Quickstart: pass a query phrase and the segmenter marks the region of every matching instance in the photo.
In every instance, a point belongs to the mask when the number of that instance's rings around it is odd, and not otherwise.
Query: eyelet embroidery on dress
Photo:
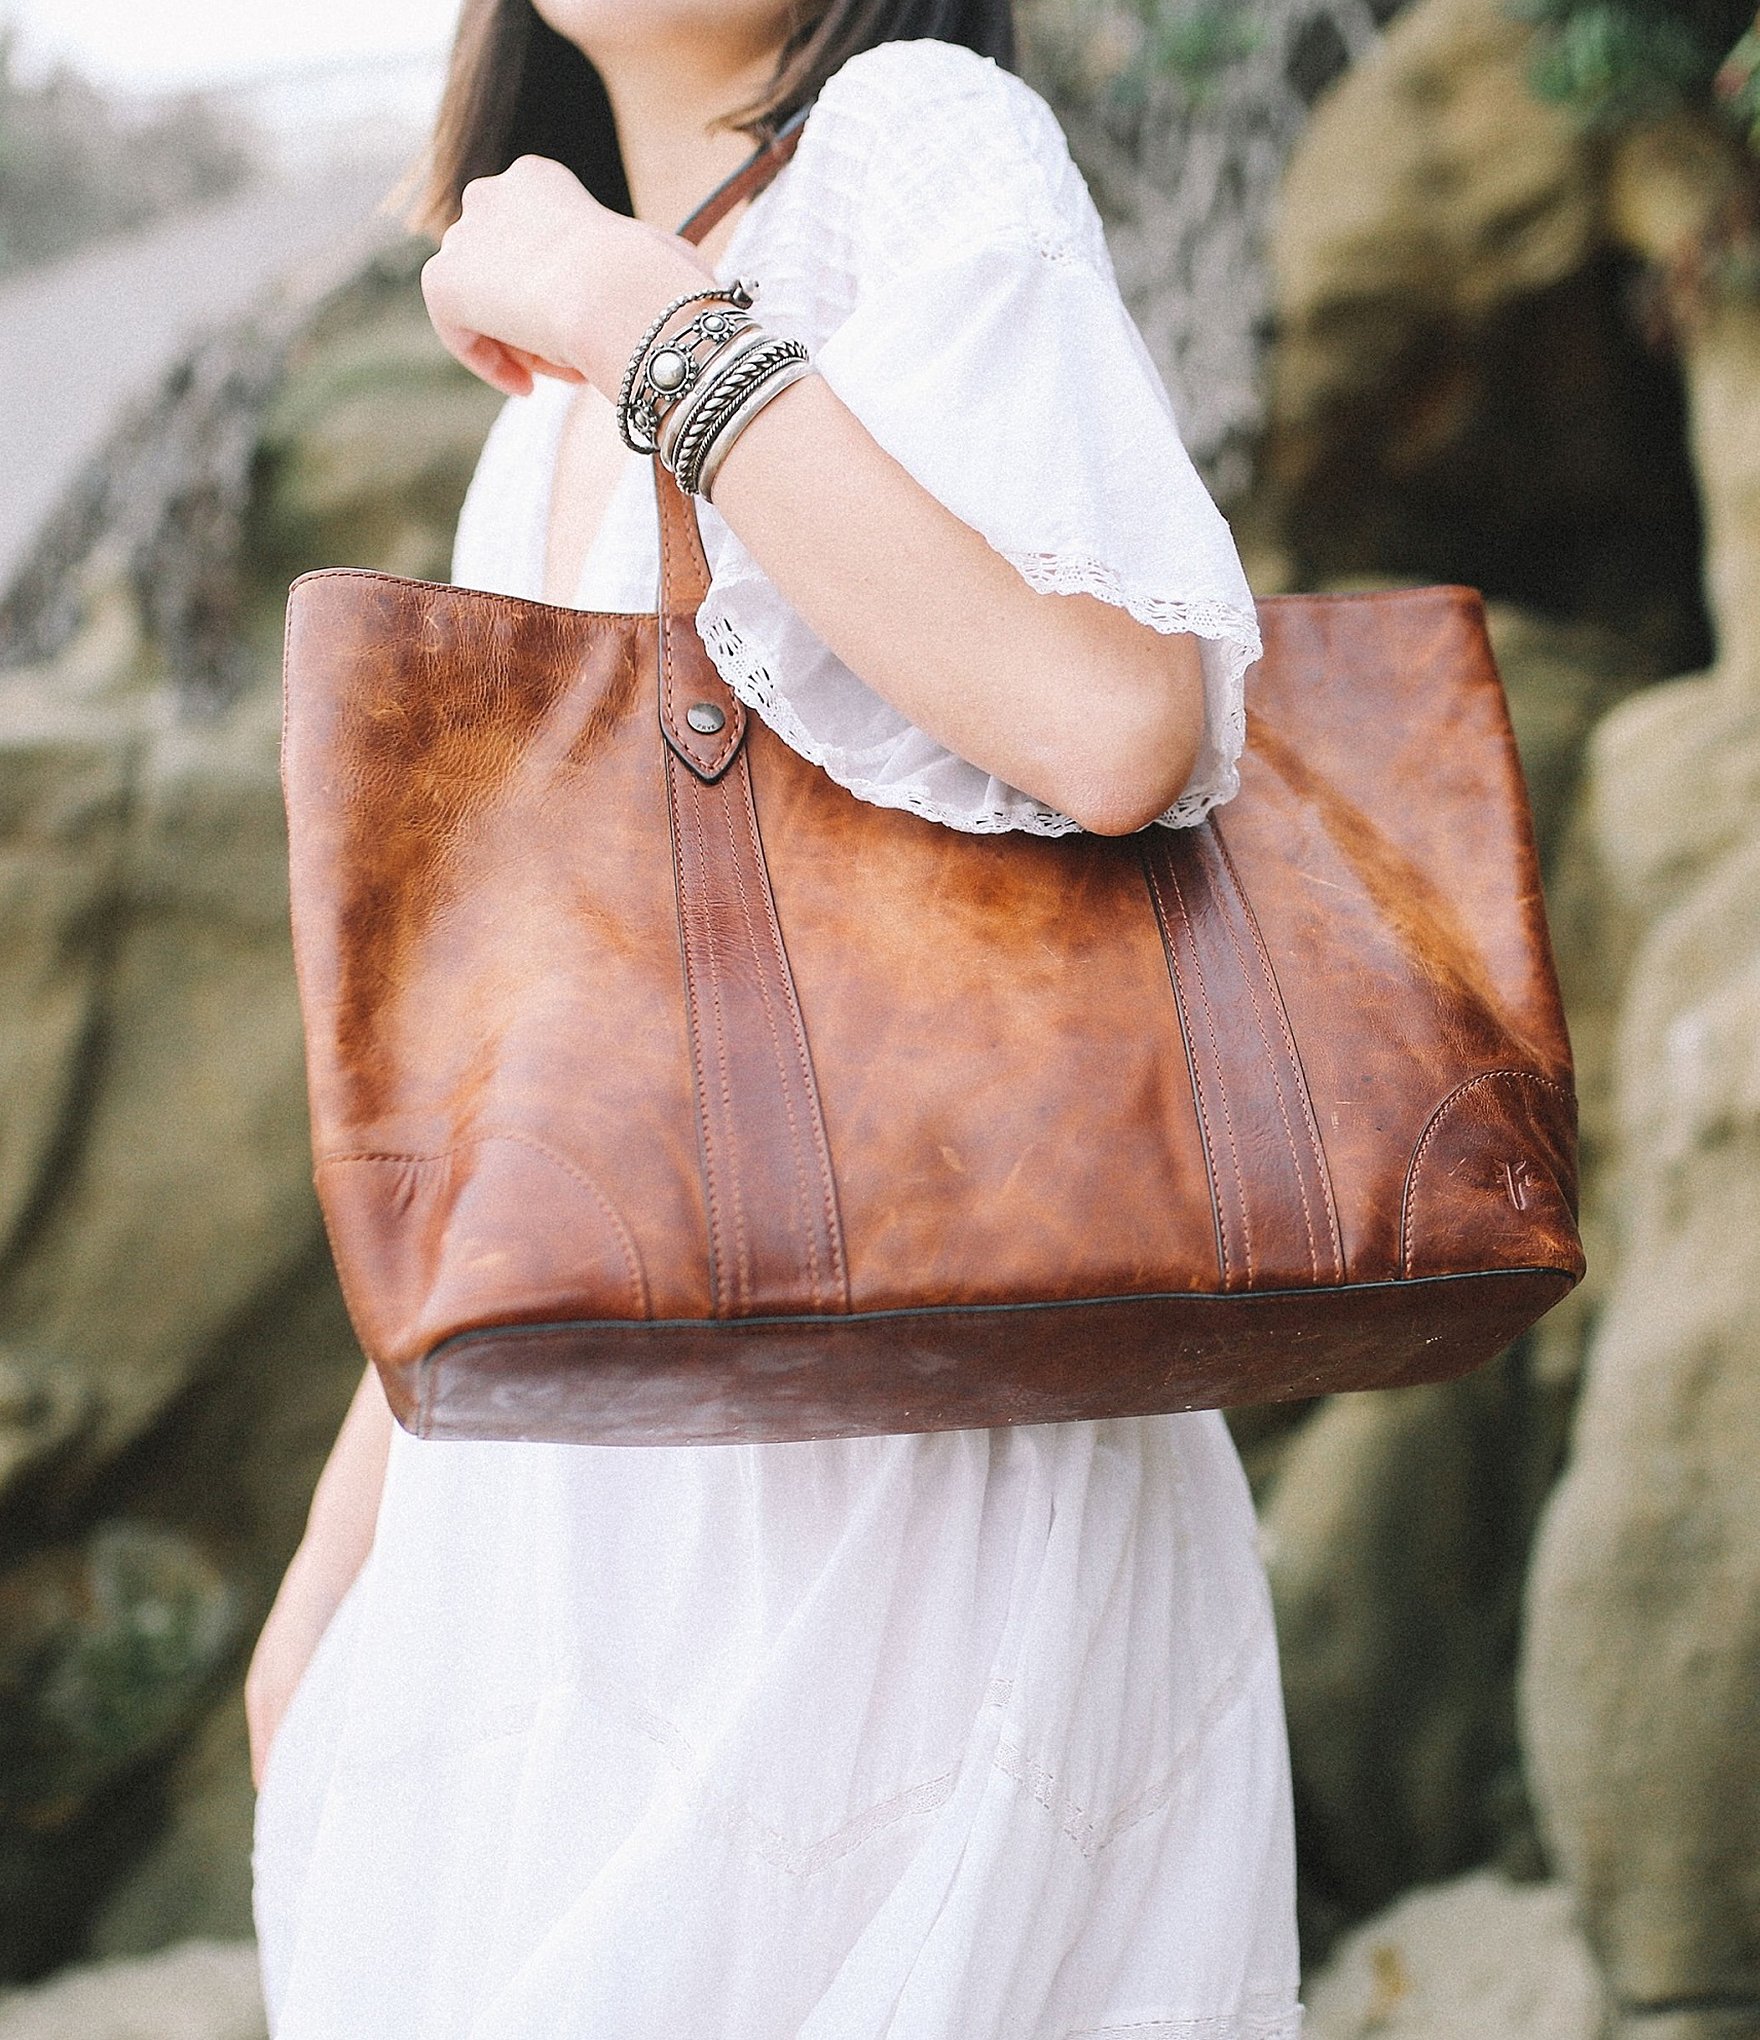
[[[1257,1674],[1265,1673],[1264,1636],[1250,1632],[1209,1696],[1189,1734],[1183,1740],[1162,1775],[1103,1821],[1071,1799],[1054,1771],[1030,1758],[1016,1738],[1002,1737],[992,1759],[994,1766],[1018,1784],[1058,1822],[1060,1832],[1091,1862],[1100,1852],[1145,1820],[1165,1811],[1196,1778],[1195,1761],[1205,1742]]]

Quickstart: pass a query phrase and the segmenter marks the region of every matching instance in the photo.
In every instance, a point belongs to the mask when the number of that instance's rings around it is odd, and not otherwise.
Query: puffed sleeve
[[[844,279],[847,306],[827,333],[813,334],[810,304],[790,303],[773,323],[814,340],[817,370],[886,450],[1042,592],[1093,594],[1164,633],[1189,632],[1201,640],[1207,731],[1191,780],[1162,822],[1188,825],[1235,792],[1244,737],[1243,676],[1261,650],[1254,606],[1230,533],[1184,450],[1166,392],[1116,288],[1097,215],[1049,108],[1026,86],[988,61],[943,43],[890,43],[853,60],[829,83],[808,124],[787,212],[818,215],[823,272]],[[698,622],[727,682],[789,742],[861,797],[968,830],[1065,833],[1074,823],[949,752],[890,708],[820,645],[712,511],[704,517],[714,581]]]

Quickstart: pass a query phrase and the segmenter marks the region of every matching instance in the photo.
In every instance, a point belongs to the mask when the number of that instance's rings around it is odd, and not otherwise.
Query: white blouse
[[[756,279],[763,324],[808,344],[822,376],[889,454],[1044,592],[1095,594],[1160,631],[1199,637],[1206,685],[1206,733],[1191,780],[1162,822],[1189,825],[1236,791],[1244,737],[1243,674],[1261,651],[1253,602],[1229,532],[1183,447],[1167,395],[1117,289],[1098,217],[1049,107],[1020,80],[962,47],[925,41],[884,44],[851,60],[824,87],[794,159],[749,207],[719,265],[722,278]],[[698,626],[726,683],[793,748],[859,797],[969,831],[1070,832],[1073,821],[953,754],[898,713],[839,660],[800,619],[710,505],[700,515],[713,578]],[[511,400],[494,427],[460,519],[455,578],[529,599],[541,593],[556,455],[573,389],[543,380],[530,397]],[[577,607],[651,611],[659,573],[650,463],[630,454],[582,570]]]

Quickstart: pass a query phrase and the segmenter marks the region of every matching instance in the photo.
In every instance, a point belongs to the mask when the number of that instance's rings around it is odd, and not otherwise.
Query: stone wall
[[[323,563],[358,563],[443,577],[456,506],[496,400],[445,359],[422,315],[411,258],[395,252],[319,304],[286,304],[211,342],[126,429],[60,529],[76,548],[54,602],[12,611],[14,662],[0,670],[0,1680],[0,1975],[29,1976],[83,1948],[132,1953],[191,1933],[248,1934],[249,1793],[237,1692],[242,1656],[300,1530],[311,1485],[362,1366],[331,1275],[311,1192],[299,1019],[288,944],[284,829],[278,778],[280,606],[290,574]],[[219,590],[230,619],[223,668],[192,672]],[[184,510],[198,500],[241,506],[222,520]],[[18,663],[34,632],[45,651]]]
[[[1533,795],[1582,1082],[1589,1283],[1515,1351],[1464,1383],[1235,1418],[1264,1519],[1289,1692],[1309,1955],[1338,1953],[1313,1993],[1318,2034],[1587,2039],[1603,2019],[1666,2040],[1760,2035],[1760,1492],[1760,1202],[1760,314],[1731,301],[1661,346],[1636,313],[1718,172],[1691,135],[1611,151],[1527,95],[1525,34],[1497,0],[1417,0],[1323,99],[1293,151],[1276,229],[1268,437],[1241,519],[1261,588],[1421,576],[1483,583]],[[358,1367],[309,1197],[275,779],[275,654],[280,590],[300,568],[338,559],[433,575],[492,402],[437,354],[400,257],[275,328],[273,372],[227,383],[249,430],[178,431],[241,482],[235,544],[165,583],[114,518],[86,517],[75,576],[13,629],[0,731],[0,1745],[20,1753],[0,1800],[0,1965],[23,1977],[77,1952],[114,1956],[248,1929],[239,1665]],[[166,645],[196,646],[216,588],[232,607],[231,664],[185,671]]]

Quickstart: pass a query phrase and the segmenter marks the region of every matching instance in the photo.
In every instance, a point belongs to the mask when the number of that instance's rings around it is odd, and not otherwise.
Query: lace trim
[[[1067,594],[1086,593],[1119,608],[1163,634],[1187,633],[1223,647],[1222,673],[1206,684],[1207,738],[1219,762],[1207,785],[1189,789],[1156,820],[1161,827],[1190,827],[1239,791],[1238,762],[1246,742],[1244,674],[1264,653],[1257,617],[1229,603],[1210,598],[1185,601],[1127,590],[1115,570],[1097,560],[1040,553],[1020,554],[1004,554],[1036,591]]]
[[[1267,1994],[1249,1998],[1235,2014],[1131,2018],[1122,2023],[1068,2030],[1063,2040],[1299,2040],[1304,2022],[1304,2007],[1285,1996]]]
[[[1164,634],[1187,633],[1224,646],[1223,672],[1207,689],[1208,737],[1219,762],[1204,785],[1189,789],[1155,821],[1160,827],[1190,827],[1240,790],[1237,763],[1246,742],[1243,674],[1262,654],[1257,619],[1229,604],[1209,599],[1187,602],[1127,590],[1115,572],[1095,560],[1039,553],[1003,554],[1039,592],[1093,594]],[[1018,831],[1052,838],[1078,832],[1080,824],[1021,793],[1009,806],[962,807],[939,801],[908,782],[885,783],[853,769],[839,749],[814,738],[780,690],[761,655],[748,644],[725,612],[712,609],[713,595],[698,612],[698,629],[723,680],[790,748],[861,799],[878,806],[904,810],[956,831],[984,834]]]

